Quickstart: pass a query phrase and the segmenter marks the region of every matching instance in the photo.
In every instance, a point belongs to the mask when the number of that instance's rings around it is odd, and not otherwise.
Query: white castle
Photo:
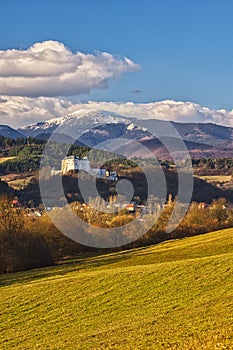
[[[74,156],[67,156],[62,160],[61,167],[61,171],[58,171],[52,170],[52,175],[55,175],[59,173],[65,174],[69,171],[81,170],[86,172],[93,176],[95,176],[98,178],[106,179],[112,181],[116,181],[118,178],[117,173],[114,171],[109,172],[104,168],[93,168],[91,167],[89,159],[86,157],[81,158]]]
[[[89,159],[86,157],[81,158],[74,156],[66,156],[62,161],[61,167],[62,169],[62,173],[64,174],[71,170],[81,170],[85,171],[89,173],[91,169]]]

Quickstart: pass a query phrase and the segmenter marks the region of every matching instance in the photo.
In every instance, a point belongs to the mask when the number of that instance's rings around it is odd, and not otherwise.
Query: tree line
[[[101,253],[155,244],[166,240],[173,239],[182,238],[233,226],[233,210],[227,207],[226,199],[221,199],[215,200],[208,206],[198,203],[192,203],[187,213],[176,229],[168,233],[166,229],[170,216],[176,202],[170,195],[167,206],[162,211],[157,219],[148,232],[138,239],[131,243],[123,247],[108,249],[97,249],[84,246],[71,240],[58,231],[45,212],[41,217],[29,216],[25,208],[21,208],[12,204],[12,198],[8,195],[1,195],[0,200],[0,273],[7,273],[39,267],[50,266],[57,263],[61,259],[69,257],[75,257],[86,252]],[[122,210],[116,213],[101,213],[90,206],[85,206],[78,202],[74,202],[70,204],[73,211],[83,220],[95,227],[115,227],[124,225],[130,222],[134,225],[134,219],[139,213],[133,215],[125,210]],[[157,211],[153,207],[155,203],[150,208],[152,215]],[[60,216],[65,212],[55,208]],[[135,233],[139,228],[135,223]],[[132,235],[132,230],[127,234]],[[101,202],[98,207],[101,209]],[[143,229],[143,221],[141,224]]]

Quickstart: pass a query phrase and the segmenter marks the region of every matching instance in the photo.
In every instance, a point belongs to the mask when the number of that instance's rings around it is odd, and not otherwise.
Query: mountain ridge
[[[0,136],[7,137],[15,139],[19,137],[24,137],[24,135],[17,130],[7,125],[0,125]]]
[[[135,127],[140,124],[143,126],[141,128],[145,133],[147,137],[149,130],[147,125],[150,123],[158,124],[159,127],[163,128],[169,123],[174,126],[184,140],[194,142],[212,145],[228,146],[227,141],[233,141],[233,128],[212,123],[183,123],[171,121],[172,122],[156,119],[141,119],[123,116],[115,113],[103,110],[93,110],[89,111],[83,110],[78,111],[58,118],[55,118],[34,124],[18,129],[18,131],[26,136],[32,136],[36,137],[38,134],[51,133],[58,127],[61,126],[66,125],[70,127],[78,127],[83,132],[88,132],[100,124],[104,125],[111,124],[125,124],[130,128],[135,131]]]
[[[177,130],[179,138],[183,140],[192,157],[211,158],[220,157],[231,157],[233,148],[233,128],[212,123],[183,123],[171,121],[172,122],[156,119],[139,119],[125,116],[104,110],[79,110],[61,117],[53,118],[43,122],[40,122],[15,130],[9,127],[13,139],[20,136],[47,139],[54,133],[58,142],[63,142],[68,140],[74,141],[75,129],[80,136],[77,143],[87,145],[91,147],[97,147],[98,144],[114,138],[124,138],[134,140],[150,148],[154,155],[160,157],[165,157],[167,153],[165,152],[161,142],[157,143],[160,136],[166,136],[166,132],[169,136],[174,137]],[[1,130],[5,130],[7,126],[1,129],[0,125],[0,135],[2,135]],[[156,130],[155,135],[149,131]],[[171,131],[171,135],[169,135],[169,128]],[[70,130],[73,134],[69,135]],[[174,128],[174,135],[173,130],[172,125]]]

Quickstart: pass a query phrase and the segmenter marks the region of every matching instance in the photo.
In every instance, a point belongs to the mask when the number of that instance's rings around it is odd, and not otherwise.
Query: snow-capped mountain
[[[77,112],[63,116],[64,117],[54,118],[44,122],[40,122],[36,124],[30,125],[19,129],[19,133],[20,132],[27,136],[32,136],[34,137],[40,134],[48,133],[52,133],[58,126],[77,127],[83,132],[87,131],[91,129],[97,125],[114,124],[123,123],[127,125],[131,123],[132,118],[127,118],[117,114],[111,112],[100,110],[95,110],[87,112],[86,110],[79,110]]]
[[[75,128],[82,133],[81,141],[91,146],[93,146],[108,139],[119,137],[125,137],[130,139],[143,140],[154,138],[149,133],[151,122],[156,130],[163,132],[167,127],[167,121],[154,120],[142,118],[142,120],[135,118],[123,116],[112,112],[101,110],[92,110],[87,112],[85,109],[64,116],[24,127],[17,131],[26,136],[40,137],[42,134],[44,139],[46,134],[50,135],[58,127],[64,126],[61,131],[64,136],[67,126],[67,130],[75,130]],[[188,141],[213,146],[228,147],[233,141],[233,128],[210,123],[183,123],[171,122],[183,139]]]
[[[0,125],[0,136],[6,137],[14,139],[22,137],[24,137],[24,135],[18,131],[6,125]]]

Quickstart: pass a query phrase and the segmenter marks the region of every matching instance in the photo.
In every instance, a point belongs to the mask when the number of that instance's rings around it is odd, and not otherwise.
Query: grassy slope
[[[141,349],[197,349],[233,349],[233,274],[233,228],[222,231],[176,241],[166,242],[156,246],[96,257],[81,258],[66,265],[20,273],[1,277],[1,313],[0,332],[1,349]]]

